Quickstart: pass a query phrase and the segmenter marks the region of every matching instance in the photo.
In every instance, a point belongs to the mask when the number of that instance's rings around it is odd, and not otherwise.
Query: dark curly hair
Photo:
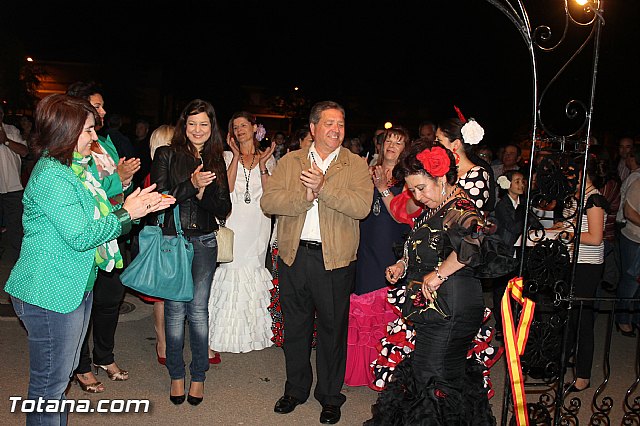
[[[508,170],[504,172],[502,176],[505,176],[509,181],[510,183],[513,179],[514,175],[518,174],[522,176],[525,180],[526,179],[526,175],[524,171],[520,170]],[[505,189],[502,188],[498,185],[500,196],[503,197],[508,193],[508,189],[509,188]]]
[[[601,188],[605,185],[608,178],[609,172],[609,166],[608,162],[604,159],[600,158],[594,154],[589,153],[589,158],[587,162],[587,174],[595,188]]]
[[[448,185],[455,185],[458,180],[458,172],[453,153],[437,142],[432,142],[423,138],[421,138],[414,141],[411,145],[403,154],[398,163],[394,168],[393,173],[393,177],[398,181],[404,181],[406,176],[420,174],[425,175],[433,179],[436,179],[426,171],[421,161],[417,159],[417,155],[426,149],[430,149],[434,147],[441,147],[446,153],[450,161],[450,166],[449,170],[445,175]]]
[[[458,139],[462,142],[461,147],[467,157],[474,165],[481,166],[489,175],[489,198],[483,207],[483,210],[488,211],[493,211],[496,202],[495,179],[498,179],[493,174],[493,169],[489,163],[482,158],[478,156],[474,147],[466,142],[465,141],[461,131],[464,124],[459,118],[449,118],[438,124],[438,129],[452,142]],[[517,148],[519,157],[521,154],[521,148],[516,145],[512,145]]]

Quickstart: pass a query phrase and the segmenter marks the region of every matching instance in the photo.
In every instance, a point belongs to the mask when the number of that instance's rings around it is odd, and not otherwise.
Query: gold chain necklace
[[[414,240],[416,232],[429,220],[444,207],[458,189],[458,187],[454,185],[454,187],[450,194],[441,202],[441,204],[434,208],[429,210],[420,220],[415,222],[411,230],[409,235],[405,241],[403,249],[403,257],[407,262],[408,258],[408,252],[409,244],[413,244],[416,242]]]

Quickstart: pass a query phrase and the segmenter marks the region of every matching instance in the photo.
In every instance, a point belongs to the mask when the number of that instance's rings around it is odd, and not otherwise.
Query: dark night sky
[[[30,1],[17,2],[7,27],[36,59],[117,64],[122,70],[135,69],[136,63],[154,63],[164,68],[168,86],[177,93],[211,100],[220,112],[220,104],[231,103],[238,85],[256,85],[285,90],[297,84],[311,100],[334,99],[347,106],[347,119],[361,113],[373,122],[392,120],[402,110],[416,111],[405,119],[410,129],[422,118],[437,120],[454,115],[454,103],[485,126],[489,142],[500,143],[518,128],[531,122],[531,70],[526,47],[512,23],[488,2],[480,0],[428,0],[375,3],[299,2],[282,6],[283,2],[263,2],[256,6],[245,2],[175,2],[169,9],[156,2],[136,1],[123,7],[113,2],[96,3],[101,9],[90,9],[91,2],[72,9],[64,3],[49,2],[34,9]],[[640,15],[640,7],[636,1],[608,1],[606,8],[598,77],[593,133],[633,131],[640,134],[638,73],[640,36],[635,21]],[[579,62],[550,91],[549,100],[558,95],[566,101],[574,97],[587,102],[589,93],[582,90],[589,81],[592,45],[585,52],[586,65]],[[552,19],[564,9],[560,0],[528,0],[531,25],[548,24],[560,35],[562,22]],[[568,50],[539,59],[541,76],[548,77]]]

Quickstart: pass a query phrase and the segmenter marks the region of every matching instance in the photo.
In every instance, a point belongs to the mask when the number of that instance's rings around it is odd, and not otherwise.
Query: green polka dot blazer
[[[24,206],[23,222],[24,236],[20,256],[10,275],[5,287],[7,293],[28,303],[60,313],[68,313],[76,309],[80,304],[90,276],[95,277],[94,255],[98,246],[119,236],[123,229],[116,215],[110,214],[96,220],[94,216],[96,201],[70,168],[49,157],[43,157],[36,164],[24,192],[23,202]]]

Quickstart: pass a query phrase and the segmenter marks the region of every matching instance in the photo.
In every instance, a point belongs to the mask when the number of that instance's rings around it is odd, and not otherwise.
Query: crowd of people
[[[488,376],[491,366],[501,356],[502,324],[498,306],[508,280],[517,274],[527,200],[528,167],[519,144],[504,144],[498,153],[487,144],[481,124],[455,107],[455,114],[437,124],[425,119],[414,132],[401,125],[377,130],[369,140],[345,139],[347,111],[335,101],[321,101],[311,108],[308,125],[291,133],[268,132],[250,111],[236,111],[223,128],[211,103],[197,98],[186,104],[176,121],[152,128],[145,119],[137,120],[131,139],[120,132],[121,116],[107,115],[103,90],[94,82],[76,82],[62,95],[49,95],[39,102],[32,121],[25,118],[22,131],[4,122],[0,128],[0,198],[13,268],[5,289],[28,332],[30,357],[29,398],[62,399],[71,379],[88,393],[105,393],[107,385],[98,380],[101,371],[113,382],[136,377],[116,363],[114,356],[119,307],[127,290],[118,277],[137,252],[136,235],[143,225],[157,225],[157,213],[164,213],[163,235],[175,235],[173,204],[180,207],[178,220],[194,250],[192,269],[194,295],[191,301],[181,302],[137,295],[154,306],[157,361],[167,368],[170,379],[169,400],[174,404],[199,405],[205,397],[204,384],[209,365],[223,362],[220,353],[244,353],[277,345],[284,351],[286,383],[273,411],[287,415],[312,395],[321,404],[320,423],[337,424],[346,398],[342,386],[368,386],[380,393],[367,425],[421,424],[426,417],[435,424],[496,424],[488,400],[493,394]],[[586,172],[576,279],[587,284],[577,287],[576,297],[593,297],[603,288],[625,298],[639,297],[640,262],[640,143],[621,137],[617,156],[609,158],[604,150],[583,159]],[[589,388],[593,349],[593,322],[570,320],[570,341],[579,341],[574,393]],[[621,335],[635,337],[640,318],[640,306],[628,302],[617,310],[616,323]],[[533,205],[543,217],[529,216],[531,226],[542,227],[544,218],[575,217],[576,203]],[[235,231],[233,262],[217,263],[217,230],[223,225]],[[27,424],[65,424],[66,413],[29,413]],[[191,356],[188,380],[184,359],[185,323],[188,327]],[[483,303],[483,282],[493,286],[493,311]],[[483,263],[485,250],[506,247],[490,264]],[[567,229],[552,220],[549,231]],[[33,265],[46,264],[58,272],[45,271]],[[311,368],[311,351],[316,350],[316,369]],[[583,188],[575,187],[578,200]]]

